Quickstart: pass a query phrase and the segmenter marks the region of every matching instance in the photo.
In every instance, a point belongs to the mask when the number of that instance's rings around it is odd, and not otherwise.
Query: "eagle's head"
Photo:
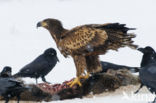
[[[37,29],[39,27],[43,27],[49,30],[52,30],[61,28],[62,26],[61,22],[59,20],[55,19],[47,18],[49,19],[46,19],[37,23]]]
[[[40,27],[42,27],[46,29],[50,32],[52,37],[53,37],[56,42],[59,41],[60,37],[61,39],[62,32],[63,34],[64,29],[60,21],[56,19],[53,19],[50,18],[46,19],[37,23],[37,28]]]

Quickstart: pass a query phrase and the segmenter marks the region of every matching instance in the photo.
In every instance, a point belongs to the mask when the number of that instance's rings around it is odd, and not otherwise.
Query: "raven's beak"
[[[40,22],[38,22],[36,27],[38,28],[39,27],[47,27],[48,25],[46,22],[42,21]]]
[[[58,58],[59,57],[56,57],[58,62],[60,62]]]
[[[9,71],[8,70],[5,74],[8,76],[11,76],[11,72]]]
[[[11,72],[7,72],[8,75],[11,76]]]
[[[143,53],[144,53],[144,48],[138,48],[137,50]]]

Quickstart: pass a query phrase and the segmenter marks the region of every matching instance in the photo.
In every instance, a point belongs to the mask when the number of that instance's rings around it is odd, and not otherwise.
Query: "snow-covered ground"
[[[152,99],[153,101],[155,96],[148,92],[146,88],[141,89],[141,90],[138,94],[134,94],[134,89],[135,91],[137,87],[138,89],[138,86],[134,86],[130,85],[131,86],[122,87],[119,89],[118,89],[114,92],[107,93],[103,93],[99,95],[89,96],[82,98],[84,99],[79,99],[77,98],[72,100],[56,101],[51,102],[54,103],[74,103],[72,102],[77,103],[117,103],[115,102],[120,103],[147,103],[152,101]]]
[[[156,32],[155,27],[156,29],[156,12],[155,14],[156,6],[156,0],[0,0],[0,47],[0,70],[5,66],[11,66],[13,69],[13,73],[16,73],[21,68],[25,65],[30,62],[43,52],[47,48],[51,47],[55,48],[58,52],[58,56],[61,61],[56,66],[47,76],[47,80],[53,83],[60,82],[70,79],[75,76],[75,67],[73,62],[71,58],[65,59],[60,53],[56,47],[55,43],[48,32],[48,31],[42,28],[36,29],[36,23],[46,18],[55,18],[61,20],[65,28],[69,29],[75,26],[83,24],[92,23],[100,23],[115,22],[126,23],[128,27],[134,27],[138,29],[134,31],[137,35],[135,43],[143,47],[149,45],[156,48],[156,42],[155,38]],[[132,66],[139,66],[140,64],[142,54],[129,48],[121,48],[118,52],[114,51],[109,51],[105,56],[101,56],[101,60],[109,61],[110,62]],[[103,103],[105,100],[107,103],[118,102],[122,102],[117,96],[113,97],[100,97],[92,99],[79,99],[73,100],[70,102],[79,103],[90,103],[94,102]],[[35,81],[32,79],[25,79],[30,83]],[[69,101],[63,101],[59,103],[69,103]],[[128,102],[133,103],[133,101]]]

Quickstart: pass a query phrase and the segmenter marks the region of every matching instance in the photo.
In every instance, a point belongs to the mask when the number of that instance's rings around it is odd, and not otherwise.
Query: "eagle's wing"
[[[95,26],[90,25],[87,25],[83,26],[77,27],[73,29],[66,33],[67,34],[63,37],[62,38],[59,43],[59,46],[63,49],[73,50],[77,50],[83,47],[91,46],[92,47],[96,47],[100,45],[104,44],[108,37],[107,33],[103,30],[95,28],[93,27]]]

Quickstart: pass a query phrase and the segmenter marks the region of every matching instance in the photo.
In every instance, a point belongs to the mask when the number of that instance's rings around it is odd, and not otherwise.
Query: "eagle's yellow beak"
[[[38,22],[37,24],[37,28],[40,27],[47,27],[48,25],[46,22],[42,21],[43,22]]]

